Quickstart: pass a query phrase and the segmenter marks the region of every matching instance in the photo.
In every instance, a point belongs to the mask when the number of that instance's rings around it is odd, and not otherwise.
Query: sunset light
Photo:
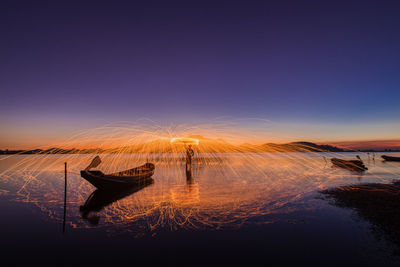
[[[0,209],[1,262],[3,266],[110,266],[267,266],[400,266],[400,1],[365,0],[327,1],[308,0],[258,1],[230,0],[170,1],[54,1],[2,0],[0,11],[1,45],[0,54]]]

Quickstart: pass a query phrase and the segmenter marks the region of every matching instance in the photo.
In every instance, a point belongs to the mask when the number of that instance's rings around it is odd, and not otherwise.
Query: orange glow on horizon
[[[237,123],[233,121],[218,121],[209,123],[194,125],[183,124],[168,126],[149,120],[140,120],[133,122],[117,122],[95,128],[78,131],[73,134],[62,136],[44,132],[18,131],[18,135],[10,132],[4,133],[0,139],[0,149],[19,150],[62,148],[66,149],[94,149],[127,151],[131,147],[142,147],[141,151],[152,150],[157,146],[164,150],[172,144],[178,146],[186,142],[175,143],[185,137],[188,142],[197,145],[216,143],[220,146],[228,143],[235,146],[245,145],[250,146],[258,146],[270,143],[279,144],[301,141],[306,141],[321,144],[328,144],[350,149],[366,149],[383,148],[398,149],[400,145],[400,140],[389,136],[380,140],[369,140],[362,135],[358,135],[343,128],[340,132],[348,132],[347,137],[339,139],[335,137],[327,138],[321,130],[310,125],[283,125],[257,121],[253,124]],[[376,127],[382,129],[387,127]]]
[[[360,141],[354,140],[356,141],[339,141],[331,142],[331,144],[340,147],[348,149],[378,149],[376,150],[383,149],[400,149],[400,140],[358,140]]]

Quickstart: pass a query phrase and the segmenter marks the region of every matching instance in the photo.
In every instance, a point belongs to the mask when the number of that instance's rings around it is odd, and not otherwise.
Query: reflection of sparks
[[[132,230],[132,224],[136,224],[139,231],[156,230],[163,227],[174,229],[187,228],[238,226],[255,218],[279,212],[291,208],[287,204],[301,198],[304,194],[341,182],[353,176],[345,171],[328,168],[322,155],[304,147],[306,153],[281,151],[272,146],[260,146],[248,144],[233,145],[225,140],[236,140],[236,144],[241,144],[242,136],[226,125],[209,125],[194,127],[181,126],[173,129],[153,124],[146,125],[124,125],[94,129],[73,137],[60,147],[94,147],[103,149],[101,170],[106,173],[110,173],[134,167],[149,161],[156,165],[154,183],[138,192],[112,203],[101,211],[101,225]],[[73,208],[68,211],[74,227],[89,227],[80,217],[78,206],[83,204],[93,189],[87,182],[80,177],[79,171],[85,168],[92,158],[93,154],[55,154],[29,155],[20,155],[0,157],[0,184],[2,188],[1,194],[6,194],[5,190],[14,192],[18,199],[36,204],[44,213],[49,214],[51,219],[62,219],[63,195],[64,178],[63,171],[64,162],[68,162],[68,202]],[[187,181],[185,175],[184,146],[185,142],[196,144],[197,156],[193,161],[193,181]],[[334,153],[324,153],[326,157],[341,156]],[[171,136],[188,136],[181,138]],[[265,153],[266,148],[271,152]]]
[[[313,158],[313,154],[284,154],[280,153],[248,154],[243,153],[224,155],[216,153],[206,156],[210,159],[204,164],[193,165],[193,181],[188,181],[185,176],[184,162],[176,163],[176,155],[166,153],[162,158],[171,158],[166,162],[154,161],[156,168],[154,183],[133,194],[112,203],[99,211],[100,223],[97,227],[103,227],[111,231],[133,231],[134,235],[162,229],[193,229],[237,227],[254,219],[273,214],[289,212],[297,207],[287,205],[316,189],[329,186],[339,180],[343,182],[352,175],[344,176],[345,172],[336,169],[324,168],[325,163],[322,157]],[[93,227],[81,218],[78,206],[83,205],[94,188],[79,176],[79,170],[85,167],[93,155],[33,155],[14,158],[15,162],[19,167],[8,176],[1,176],[0,182],[7,185],[6,189],[15,188],[20,200],[33,203],[52,219],[61,220],[63,200],[63,163],[66,159],[69,163],[68,190],[69,216],[70,224],[77,228]],[[132,154],[118,155],[103,155],[105,168],[130,165],[137,155]],[[271,221],[263,219],[263,224]],[[36,166],[41,166],[41,168],[31,169]],[[204,154],[199,156],[205,158]]]
[[[200,144],[199,143],[199,140],[194,138],[187,138],[183,137],[185,138],[172,138],[170,142],[172,143],[179,144],[196,145]]]

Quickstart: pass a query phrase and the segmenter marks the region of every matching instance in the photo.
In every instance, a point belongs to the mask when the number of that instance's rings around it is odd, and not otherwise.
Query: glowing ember
[[[172,138],[170,142],[176,144],[182,144],[193,145],[197,145],[199,144],[199,140],[194,138]]]
[[[223,123],[192,126],[182,125],[167,127],[150,122],[148,123],[114,124],[82,132],[59,144],[50,147],[57,147],[34,155],[9,155],[0,157],[0,195],[13,195],[18,200],[35,204],[52,219],[61,220],[63,214],[60,210],[63,206],[64,170],[64,162],[68,162],[68,187],[69,223],[73,228],[91,227],[93,221],[108,229],[128,229],[138,235],[164,228],[174,229],[183,228],[206,228],[239,227],[245,223],[257,220],[273,213],[284,213],[295,208],[289,204],[318,189],[344,183],[352,178],[361,179],[361,174],[352,174],[344,170],[331,168],[326,159],[333,157],[344,157],[334,152],[323,151],[309,143],[303,142],[283,145],[271,144],[258,144],[251,134],[246,134],[238,129],[234,124]],[[95,155],[100,155],[103,163],[98,168],[105,173],[112,173],[132,168],[150,162],[156,165],[156,170],[153,176],[154,181],[141,187],[115,195],[97,191],[86,181],[79,174],[91,161]],[[187,170],[184,145],[194,145],[195,154],[189,176]],[[386,171],[379,169],[379,179],[392,180],[397,171]],[[358,152],[350,156],[354,158],[357,154],[367,160],[367,155]],[[376,161],[367,161],[369,169]],[[270,223],[266,218],[263,223]]]

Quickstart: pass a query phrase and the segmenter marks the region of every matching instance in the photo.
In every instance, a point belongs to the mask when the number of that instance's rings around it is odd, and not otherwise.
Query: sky
[[[163,124],[202,123],[221,117],[233,119],[258,119],[270,122],[251,127],[264,128],[266,141],[286,141],[304,139],[312,141],[378,140],[399,138],[400,122],[400,74],[400,3],[396,1],[20,1],[1,1],[0,16],[0,129],[0,148],[41,145],[61,139],[78,131],[118,121],[132,121],[144,117],[153,119]]]

